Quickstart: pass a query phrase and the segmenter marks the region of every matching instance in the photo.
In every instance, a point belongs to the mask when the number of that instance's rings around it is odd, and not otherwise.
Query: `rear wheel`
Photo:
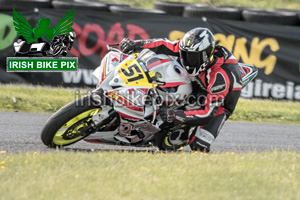
[[[154,143],[159,149],[160,150],[174,151],[188,144],[188,135],[190,127],[186,126],[187,125],[182,125],[181,127],[173,131],[168,131],[164,132],[156,133],[154,137]]]
[[[89,123],[93,115],[94,115],[101,111],[101,108],[94,106],[89,96],[85,96],[68,104],[59,110],[53,115],[49,118],[44,127],[41,134],[41,139],[44,144],[49,147],[53,148],[57,146],[66,146],[75,143],[79,141],[89,135],[85,135],[81,133],[82,130],[89,126]]]

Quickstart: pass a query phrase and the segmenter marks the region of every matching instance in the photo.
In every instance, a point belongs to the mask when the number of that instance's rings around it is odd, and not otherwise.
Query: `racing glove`
[[[124,38],[120,43],[119,45],[121,49],[121,51],[125,53],[129,53],[130,51],[134,51],[135,49],[136,44],[135,41],[132,40],[128,38]]]
[[[183,110],[177,110],[175,111],[171,109],[166,106],[162,106],[159,111],[161,119],[165,122],[168,123],[181,124],[185,122],[186,122],[186,116]]]

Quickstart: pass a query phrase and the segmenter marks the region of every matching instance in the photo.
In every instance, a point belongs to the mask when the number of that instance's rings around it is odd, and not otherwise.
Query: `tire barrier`
[[[243,7],[229,6],[220,6],[220,8],[232,8],[240,10],[241,12],[245,10],[251,10],[258,11],[262,11],[264,10],[260,8],[250,7]]]
[[[282,11],[262,11],[248,10],[244,10],[242,13],[243,19],[248,22],[265,23],[271,24],[286,25],[298,25],[299,23],[299,16],[297,13]]]
[[[223,8],[213,7],[193,6],[189,6],[185,7],[183,16],[186,17],[200,17],[213,18],[217,18],[227,20],[241,20],[242,17],[241,12],[239,9],[233,8]]]
[[[165,12],[160,10],[150,9],[133,8],[129,7],[115,6],[110,6],[109,9],[112,13],[115,13],[121,15],[135,14],[139,14],[139,16],[159,15],[164,15],[167,13]]]
[[[267,11],[278,12],[283,12],[281,11],[285,12],[296,13],[298,16],[298,25],[300,25],[300,10],[296,10],[284,9],[270,9]]]
[[[76,10],[88,10],[101,11],[105,11],[109,12],[109,7],[105,4],[100,2],[84,1],[68,1],[58,0],[54,0],[52,1],[52,5],[54,8],[63,9],[68,9],[73,8]]]
[[[128,7],[130,7],[130,5],[126,3],[120,2],[108,1],[104,1],[90,0],[86,1],[88,0],[73,0],[76,2],[88,3],[90,2],[95,3],[99,3],[107,5],[108,7],[113,6]],[[66,0],[62,0],[64,1]]]
[[[129,8],[131,6],[129,4],[121,2],[106,1],[97,1],[103,3],[110,7],[111,6],[116,6]],[[85,1],[85,2],[87,1],[83,0],[81,1]]]
[[[175,2],[157,1],[154,4],[154,9],[156,9],[164,11],[169,15],[182,16],[183,16],[184,9],[186,6],[190,6],[194,4],[189,3]]]
[[[12,12],[13,8],[20,11],[33,11],[38,12],[33,8],[53,8],[64,9],[75,8],[75,10],[90,10],[117,13],[121,15],[138,14],[142,16],[157,15],[168,15],[190,17],[202,17],[218,19],[233,20],[241,20],[249,22],[260,23],[274,24],[292,26],[300,26],[300,10],[278,9],[274,9],[264,10],[259,8],[247,7],[225,6],[215,7],[211,7],[201,4],[197,4],[178,2],[158,1],[154,2],[153,9],[131,8],[129,4],[120,2],[108,1],[109,0],[101,1],[93,0],[89,1],[81,0],[0,0],[0,12]]]
[[[11,11],[14,9],[12,8],[19,10],[32,10],[35,8],[51,8],[51,0],[0,0],[0,11]]]

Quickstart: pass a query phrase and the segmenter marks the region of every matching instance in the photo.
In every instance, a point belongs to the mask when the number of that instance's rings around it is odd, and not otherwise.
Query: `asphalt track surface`
[[[233,122],[226,122],[218,137],[211,147],[211,153],[230,152],[255,152],[268,151],[273,149],[286,150],[293,150],[300,151],[300,125],[277,124],[261,123]],[[49,114],[21,113],[17,112],[0,112],[0,151],[7,151],[7,153],[38,152],[42,152],[55,151],[55,149],[50,149],[43,145],[40,139],[40,133],[46,121],[51,115]],[[127,150],[143,151],[147,150],[152,152],[155,148],[128,147],[112,145],[93,144],[82,141],[64,148],[67,151],[71,150],[78,151],[105,151],[109,150],[120,151]],[[185,147],[184,150],[188,151],[190,147]]]

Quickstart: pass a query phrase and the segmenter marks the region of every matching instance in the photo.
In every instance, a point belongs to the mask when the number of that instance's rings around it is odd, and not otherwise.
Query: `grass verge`
[[[61,152],[57,153],[48,153],[4,154],[0,155],[0,183],[1,199],[16,199],[20,200],[25,199],[119,199],[191,199],[233,199],[262,199],[266,200],[283,199],[300,199],[300,154],[295,152],[287,152],[273,151],[271,152],[239,154],[233,153],[220,154],[180,153],[161,154],[118,152],[76,153]]]
[[[13,111],[45,113],[53,113],[66,104],[74,100],[80,96],[87,93],[88,89],[73,89],[57,88],[37,86],[17,85],[0,85],[0,111]],[[229,120],[236,121],[264,122],[277,123],[285,123],[300,124],[300,102],[283,101],[265,100],[254,100],[240,99],[235,111]]]

